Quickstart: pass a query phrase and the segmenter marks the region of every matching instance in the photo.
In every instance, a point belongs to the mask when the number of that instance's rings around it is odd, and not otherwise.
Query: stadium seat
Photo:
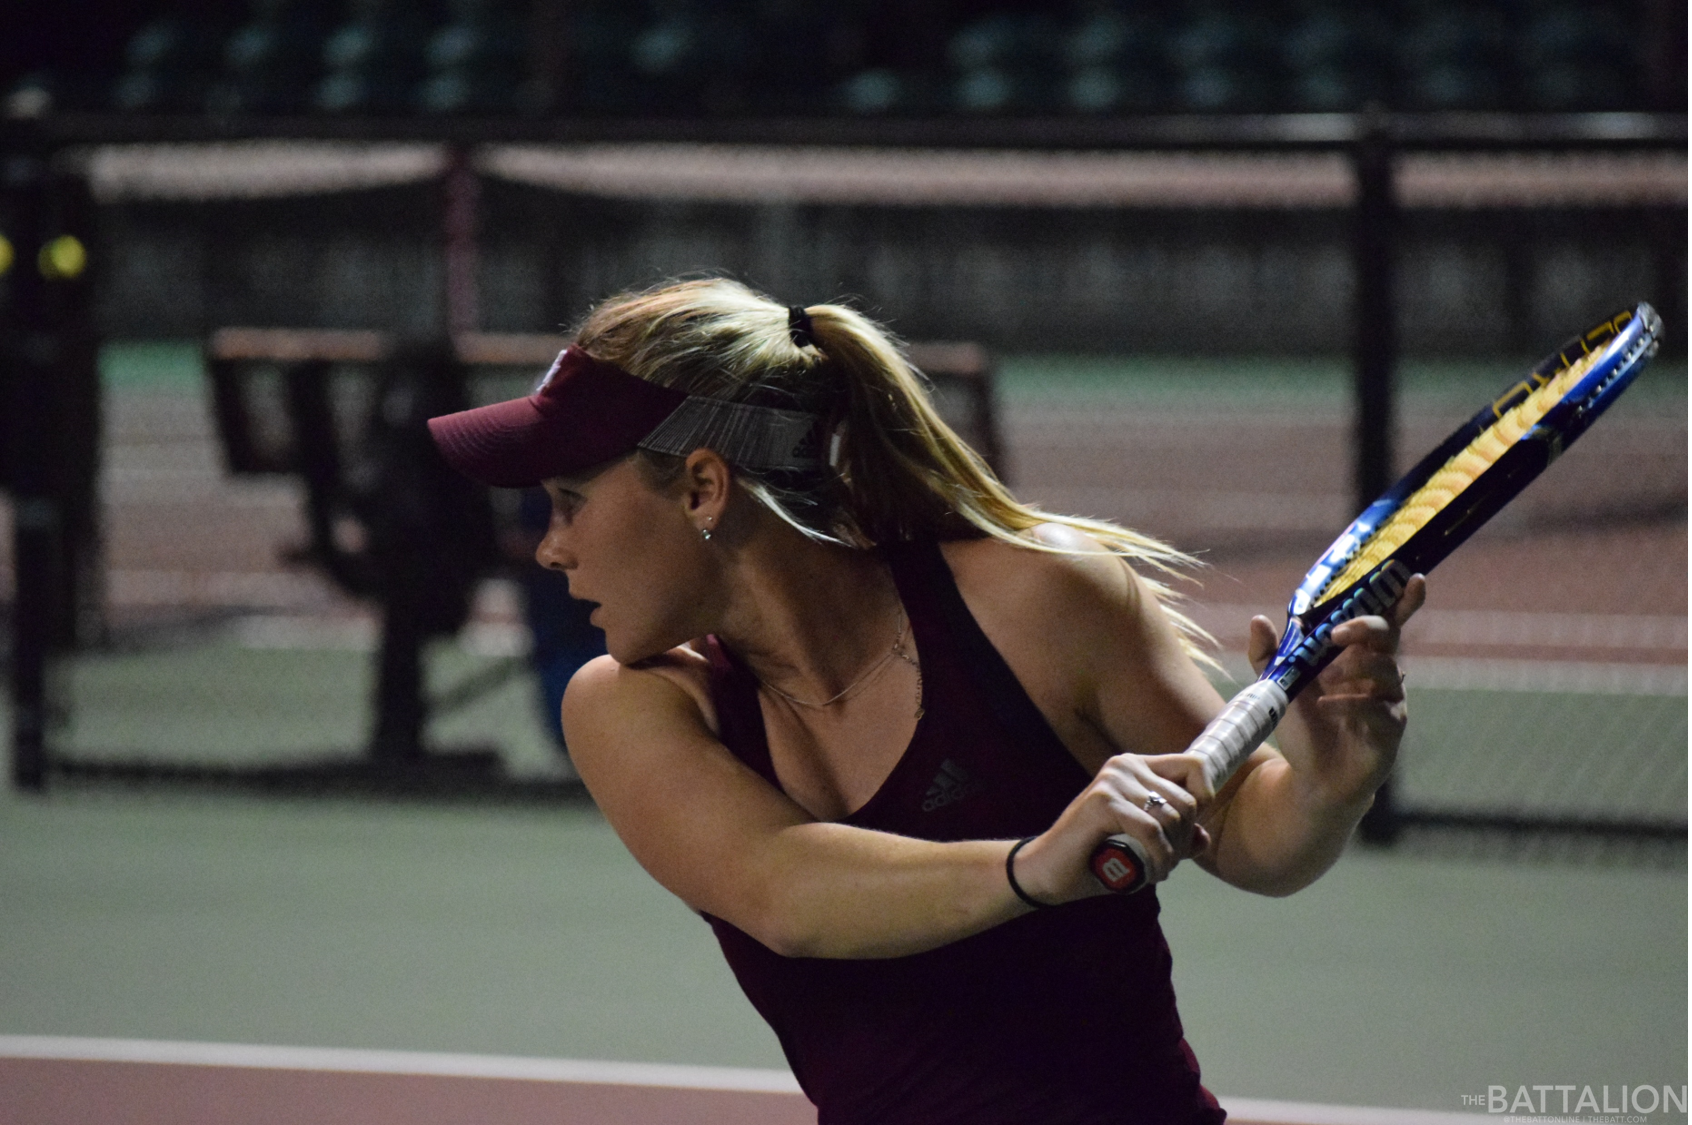
[[[165,16],[147,23],[131,37],[124,54],[125,70],[112,85],[111,106],[121,112],[180,113],[200,110],[205,91],[218,67],[218,43],[205,27],[182,19]]]
[[[1624,109],[1638,98],[1632,82],[1631,51],[1625,27],[1614,11],[1602,6],[1568,3],[1554,5],[1534,14],[1515,41],[1515,62],[1520,85],[1521,108],[1544,111],[1600,111]]]
[[[888,68],[875,68],[859,72],[843,81],[834,91],[833,102],[838,109],[855,116],[921,114],[943,110],[945,106],[943,96],[933,76],[919,72],[898,71]]]
[[[719,11],[681,7],[643,28],[629,46],[630,60],[642,83],[644,97],[680,116],[750,112],[756,107],[758,78],[752,71],[755,31],[732,9]]]
[[[317,87],[314,103],[317,109],[330,113],[381,114],[398,112],[408,108],[415,87],[424,75],[423,50],[429,30],[420,17],[407,13],[383,13],[353,20],[339,28],[325,41],[323,55],[324,77]]]
[[[1061,62],[1062,39],[1059,27],[1049,18],[1036,15],[1002,14],[967,25],[954,34],[947,47],[947,60],[953,71],[952,107],[967,114],[986,114],[1020,112],[1048,112],[1056,108],[1062,95],[1064,77]]]
[[[1507,87],[1497,70],[1487,66],[1454,62],[1440,62],[1411,73],[1404,84],[1404,108],[1423,111],[1495,110],[1504,108],[1507,102]]]
[[[554,98],[559,111],[598,115],[630,114],[640,102],[640,82],[631,65],[631,45],[642,28],[640,11],[633,6],[601,0],[572,4],[565,12],[563,35],[568,53]]]
[[[272,3],[262,9],[258,18],[235,31],[225,40],[222,51],[223,77],[206,95],[206,109],[218,114],[261,114],[299,112],[307,108],[311,90],[319,74],[325,27],[322,10],[315,5]]]
[[[1167,55],[1176,75],[1175,88],[1178,109],[1197,112],[1260,112],[1277,107],[1274,62],[1269,46],[1275,41],[1268,26],[1253,14],[1217,8],[1174,30],[1167,40]]]
[[[428,112],[446,114],[465,113],[494,114],[510,112],[518,108],[518,96],[526,71],[526,48],[518,16],[507,5],[457,0],[454,20],[432,33],[423,56],[430,73],[417,94],[418,106]]]
[[[751,85],[754,112],[790,115],[812,116],[829,112],[829,90],[858,63],[862,44],[851,23],[851,13],[831,6],[807,4],[770,5],[758,21],[746,23],[744,33],[750,45],[749,67],[756,78]]]
[[[1337,112],[1357,110],[1372,102],[1385,103],[1390,95],[1390,29],[1376,12],[1337,7],[1318,8],[1293,25],[1281,42],[1281,63],[1286,75],[1286,108],[1304,112]]]
[[[1403,107],[1421,111],[1505,109],[1509,99],[1506,79],[1508,37],[1506,21],[1500,9],[1482,5],[1452,5],[1435,9],[1409,27],[1401,40],[1401,62],[1404,68]]]
[[[1082,113],[1138,112],[1162,110],[1168,103],[1169,77],[1163,54],[1163,34],[1151,18],[1107,10],[1095,13],[1076,24],[1064,39],[1063,56],[1070,72],[1065,92],[1068,109]]]

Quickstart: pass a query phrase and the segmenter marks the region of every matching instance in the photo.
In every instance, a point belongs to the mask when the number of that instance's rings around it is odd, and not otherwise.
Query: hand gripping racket
[[[1388,613],[1412,574],[1428,572],[1530,483],[1612,403],[1656,354],[1662,327],[1654,308],[1642,302],[1571,340],[1456,431],[1362,513],[1321,556],[1290,599],[1287,624],[1274,655],[1257,681],[1235,695],[1187,749],[1203,758],[1206,778],[1215,793],[1276,727],[1292,698],[1338,655],[1329,635],[1335,627],[1360,615]],[[1124,834],[1106,839],[1091,856],[1091,870],[1112,892],[1131,893],[1146,885],[1147,864],[1139,842]]]

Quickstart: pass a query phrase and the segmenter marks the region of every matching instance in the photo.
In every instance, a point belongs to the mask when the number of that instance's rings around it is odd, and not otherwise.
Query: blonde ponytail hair
[[[707,277],[614,296],[593,309],[574,335],[582,349],[645,380],[710,397],[822,414],[832,435],[827,468],[816,471],[734,469],[743,486],[770,510],[808,537],[858,548],[919,539],[996,538],[1023,548],[1066,553],[1027,534],[1042,523],[1062,524],[1090,536],[1126,562],[1173,578],[1197,562],[1168,544],[1105,521],[1051,514],[1017,500],[981,459],[943,420],[933,406],[925,383],[886,330],[851,307],[833,303],[806,307],[808,334],[790,330],[788,308],[731,279]],[[1188,652],[1208,664],[1212,638],[1170,604],[1176,599],[1165,582],[1142,573],[1142,578],[1172,619]],[[659,480],[679,472],[681,459],[642,450],[639,455]]]

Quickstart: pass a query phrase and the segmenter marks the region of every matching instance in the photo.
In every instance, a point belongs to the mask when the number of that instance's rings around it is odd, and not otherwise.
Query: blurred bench
[[[526,394],[568,340],[543,334],[462,333],[449,340],[414,341],[375,331],[228,327],[214,332],[205,343],[205,359],[219,439],[228,471],[237,475],[288,474],[303,480],[309,540],[295,556],[326,573],[343,590],[377,604],[382,620],[374,719],[364,762],[270,776],[321,783],[335,768],[383,786],[447,788],[498,778],[499,756],[489,749],[444,754],[424,746],[424,732],[431,703],[424,693],[422,654],[428,639],[453,635],[466,622],[477,583],[526,556],[515,491],[482,489],[452,472],[437,455],[424,425],[428,417]],[[974,343],[926,343],[910,347],[911,360],[930,379],[941,415],[1002,474],[1004,463],[988,352]],[[514,659],[447,693],[452,704],[461,704],[502,683],[522,665]]]

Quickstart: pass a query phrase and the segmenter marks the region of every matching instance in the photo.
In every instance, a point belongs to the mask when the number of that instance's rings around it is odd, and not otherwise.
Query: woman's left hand
[[[1311,808],[1339,811],[1366,804],[1391,770],[1406,723],[1404,677],[1396,659],[1402,627],[1423,604],[1427,590],[1424,577],[1414,575],[1387,616],[1361,616],[1334,628],[1332,638],[1343,651],[1293,702],[1278,729],[1280,749]],[[1254,669],[1260,673],[1274,652],[1279,637],[1269,619],[1258,615],[1251,621],[1248,651]]]

